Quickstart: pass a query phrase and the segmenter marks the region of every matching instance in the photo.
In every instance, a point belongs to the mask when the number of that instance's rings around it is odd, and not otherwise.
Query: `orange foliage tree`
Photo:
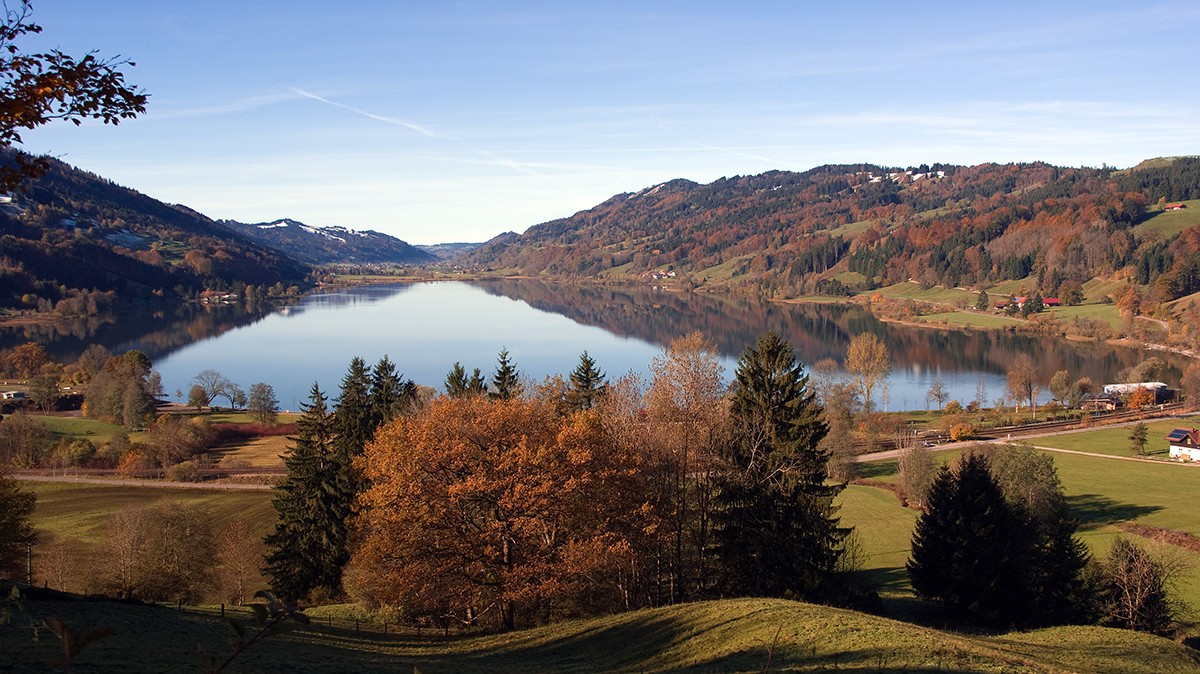
[[[380,431],[359,464],[372,486],[360,496],[357,524],[358,546],[346,579],[350,590],[372,604],[404,607],[412,618],[443,624],[487,622],[507,628],[544,621],[582,609],[621,608],[636,539],[649,529],[650,510],[642,482],[638,455],[611,441],[597,413],[586,411],[562,418],[550,402],[516,399],[490,402],[477,397],[437,399],[419,416],[400,418]]]

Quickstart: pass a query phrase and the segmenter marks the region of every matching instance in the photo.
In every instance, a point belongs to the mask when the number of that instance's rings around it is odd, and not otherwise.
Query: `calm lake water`
[[[439,389],[455,360],[490,376],[501,348],[507,348],[521,373],[535,380],[572,370],[586,349],[611,378],[632,371],[646,374],[652,360],[671,339],[698,329],[716,344],[729,379],[744,348],[770,328],[788,338],[807,365],[826,357],[841,362],[851,337],[863,331],[875,332],[888,344],[894,362],[885,404],[891,410],[927,408],[926,390],[939,377],[962,403],[974,399],[981,385],[989,402],[1004,396],[1006,369],[1018,353],[1031,353],[1038,364],[1044,386],[1059,368],[1100,383],[1114,381],[1117,373],[1148,356],[1140,350],[996,332],[941,331],[885,324],[854,306],[773,304],[734,297],[672,293],[648,287],[606,287],[554,285],[536,281],[505,280],[486,282],[445,282],[367,286],[314,292],[286,309],[248,311],[238,307],[186,308],[167,316],[161,312],[124,316],[55,332],[0,332],[0,348],[36,338],[61,359],[72,359],[90,341],[103,343],[115,352],[138,347],[150,355],[170,397],[189,388],[196,373],[214,368],[246,389],[259,380],[274,386],[282,408],[297,410],[316,381],[333,399],[352,357],[361,355],[370,365],[387,354],[408,379]],[[1164,380],[1177,383],[1184,360],[1157,354],[1169,363]]]

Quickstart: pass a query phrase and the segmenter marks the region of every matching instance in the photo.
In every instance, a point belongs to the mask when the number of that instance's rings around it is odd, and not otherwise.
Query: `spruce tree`
[[[486,381],[479,368],[474,368],[471,376],[467,383],[467,394],[473,396],[483,396],[488,394],[488,386]]]
[[[285,460],[287,478],[275,488],[273,504],[279,516],[275,530],[265,538],[269,551],[264,572],[270,576],[272,590],[282,598],[296,600],[308,597],[315,589],[322,588],[332,594],[340,593],[344,547],[338,533],[344,516],[340,500],[330,486],[336,483],[340,472],[333,440],[332,418],[328,410],[325,397],[317,383],[313,385],[308,404],[302,406],[303,415],[298,422],[298,429]]]
[[[462,398],[468,396],[468,379],[465,369],[460,362],[456,361],[451,370],[446,377],[444,385],[447,396],[451,398]]]
[[[925,511],[918,520],[913,534],[911,555],[906,568],[918,597],[939,601],[954,619],[988,628],[1004,628],[1025,623],[1030,616],[1031,584],[1026,575],[1033,557],[1033,542],[1027,522],[1008,505],[983,455],[973,453],[962,456],[954,472],[943,466],[930,489]]]
[[[790,345],[775,333],[766,333],[754,347],[748,347],[740,359],[733,388],[731,412],[736,438],[728,449],[732,472],[727,476],[718,497],[717,538],[727,591],[735,594],[780,596],[789,592],[811,597],[836,564],[849,529],[840,527],[833,500],[845,485],[825,484],[827,454],[819,445],[828,430],[806,376]]]
[[[374,367],[371,374],[370,400],[373,429],[389,422],[397,416],[411,410],[416,404],[417,392],[415,383],[411,380],[405,380],[402,374],[397,373],[394,363],[385,355]]]
[[[574,371],[570,374],[568,388],[566,396],[567,407],[572,411],[580,411],[592,408],[603,393],[604,387],[605,374],[596,367],[596,363],[585,350],[580,356],[580,362]]]
[[[505,348],[499,352],[497,368],[493,375],[491,382],[491,390],[487,393],[490,400],[507,400],[519,397],[522,392],[522,386],[519,380],[519,372],[509,358],[509,351]]]

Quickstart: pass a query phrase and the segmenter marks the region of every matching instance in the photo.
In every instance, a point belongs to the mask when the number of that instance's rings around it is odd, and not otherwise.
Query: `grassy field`
[[[561,623],[507,634],[457,637],[385,636],[324,627],[309,627],[265,639],[238,657],[227,672],[410,672],[439,673],[620,672],[807,672],[830,671],[873,672],[1119,672],[1124,674],[1194,672],[1200,664],[1194,651],[1165,639],[1133,632],[1091,627],[1057,628],[989,637],[955,634],[844,610],[779,600],[745,599],[695,603]],[[57,614],[79,629],[109,627],[115,634],[90,646],[79,659],[78,670],[92,672],[198,671],[203,663],[196,647],[214,656],[228,655],[230,627],[211,613],[178,612],[168,607],[122,605],[104,602],[32,601],[27,604],[33,614]],[[57,641],[49,635],[32,644],[24,634],[14,633],[7,639],[25,639],[24,648],[11,648],[17,670],[41,669],[56,653]]]
[[[1115,329],[1121,329],[1123,322],[1115,304],[1085,304],[1074,306],[1060,306],[1050,310],[1055,318],[1062,321],[1070,321],[1076,318],[1095,318],[1105,321]]]
[[[1200,200],[1182,201],[1188,207],[1182,210],[1172,211],[1156,211],[1134,229],[1139,233],[1155,232],[1164,240],[1174,236],[1191,227],[1200,224]]]
[[[871,292],[871,294],[878,293],[885,297],[903,299],[909,299],[944,304],[953,304],[957,301],[965,301],[972,305],[978,296],[978,292],[962,289],[938,287],[924,288],[918,283],[912,282],[904,282],[884,287]]]
[[[1122,427],[1106,428],[1034,439],[1033,445],[1118,456],[1133,456],[1130,437],[1131,427]],[[1168,457],[1168,447],[1164,437],[1174,428],[1191,427],[1200,423],[1200,418],[1192,417],[1180,419],[1170,419],[1146,422],[1147,430],[1147,450],[1151,457],[1164,458]]]
[[[1124,292],[1129,283],[1127,280],[1106,280],[1094,278],[1084,283],[1082,287],[1086,303],[1099,303],[1106,297],[1110,297],[1117,298]]]
[[[53,537],[73,538],[90,545],[100,542],[106,520],[112,515],[131,505],[148,505],[165,500],[172,500],[204,508],[218,529],[238,519],[245,521],[257,532],[264,534],[273,526],[276,514],[270,503],[270,491],[180,489],[57,482],[22,482],[21,487],[37,494],[37,507],[33,518],[36,529]]]
[[[945,324],[949,326],[966,326],[993,329],[1025,324],[1022,320],[996,314],[961,311],[954,311],[923,315],[918,318],[920,322],[935,324]]]
[[[58,437],[75,439],[80,438],[86,439],[99,446],[110,441],[113,436],[121,432],[122,427],[93,419],[74,417],[31,415],[32,418],[40,422]],[[129,437],[136,439],[137,433],[131,433]]]

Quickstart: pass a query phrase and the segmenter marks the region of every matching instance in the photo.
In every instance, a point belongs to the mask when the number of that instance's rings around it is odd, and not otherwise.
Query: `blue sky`
[[[675,178],[703,181],[776,169],[804,170],[827,163],[868,162],[892,166],[1045,160],[1059,165],[1128,166],[1148,157],[1200,153],[1200,121],[1194,36],[1200,27],[1200,5],[1190,1],[1106,2],[650,2],[275,2],[36,1],[33,16],[46,32],[23,46],[127,56],[138,63],[127,76],[151,95],[147,115],[119,126],[54,124],[25,135],[27,149],[51,154],[161,200],[188,205],[212,217],[258,222],[290,217],[314,225],[380,230],[414,243],[477,241],[587,209],[611,196]]]

